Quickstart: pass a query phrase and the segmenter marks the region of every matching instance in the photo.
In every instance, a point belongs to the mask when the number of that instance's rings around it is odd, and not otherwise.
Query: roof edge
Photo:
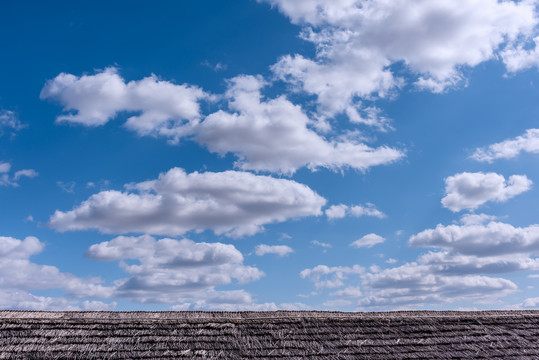
[[[469,317],[513,317],[526,316],[539,317],[539,310],[499,310],[477,311],[402,311],[380,312],[344,312],[322,311],[263,311],[259,312],[253,311],[241,311],[237,312],[219,311],[95,311],[36,311],[0,310],[0,319],[71,319],[136,320],[170,319],[201,320],[229,320],[285,318],[385,318],[412,318],[416,317],[425,318],[456,317],[464,318]]]

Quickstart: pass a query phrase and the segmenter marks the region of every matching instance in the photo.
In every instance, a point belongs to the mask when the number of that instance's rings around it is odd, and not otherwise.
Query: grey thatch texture
[[[539,312],[531,311],[447,312],[338,313],[330,312],[88,312],[34,312],[0,311],[0,359],[156,359],[173,358],[206,359],[465,359],[539,359]]]

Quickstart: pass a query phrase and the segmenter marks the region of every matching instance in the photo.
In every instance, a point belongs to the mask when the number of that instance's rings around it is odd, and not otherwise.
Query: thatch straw
[[[465,359],[539,359],[539,312],[531,311],[351,313],[327,312],[60,312],[32,312],[0,311],[0,359],[153,359],[178,358],[201,359],[440,359],[458,358]]]

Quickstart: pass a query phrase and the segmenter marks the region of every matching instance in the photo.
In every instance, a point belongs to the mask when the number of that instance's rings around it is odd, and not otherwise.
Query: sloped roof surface
[[[381,313],[287,312],[53,312],[32,312],[0,311],[0,359],[162,359],[166,358],[213,359],[428,359],[436,358],[485,359],[539,359],[539,312],[531,311],[475,312],[403,312]]]

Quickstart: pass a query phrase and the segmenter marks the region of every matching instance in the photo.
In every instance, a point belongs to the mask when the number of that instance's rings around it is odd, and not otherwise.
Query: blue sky
[[[250,310],[303,309],[355,311],[381,311],[403,309],[526,309],[539,305],[539,221],[537,217],[539,141],[539,54],[535,40],[539,33],[539,10],[536,1],[460,0],[443,1],[327,0],[240,0],[232,2],[202,1],[122,2],[4,1],[0,6],[2,62],[0,76],[0,308],[43,310]]]

